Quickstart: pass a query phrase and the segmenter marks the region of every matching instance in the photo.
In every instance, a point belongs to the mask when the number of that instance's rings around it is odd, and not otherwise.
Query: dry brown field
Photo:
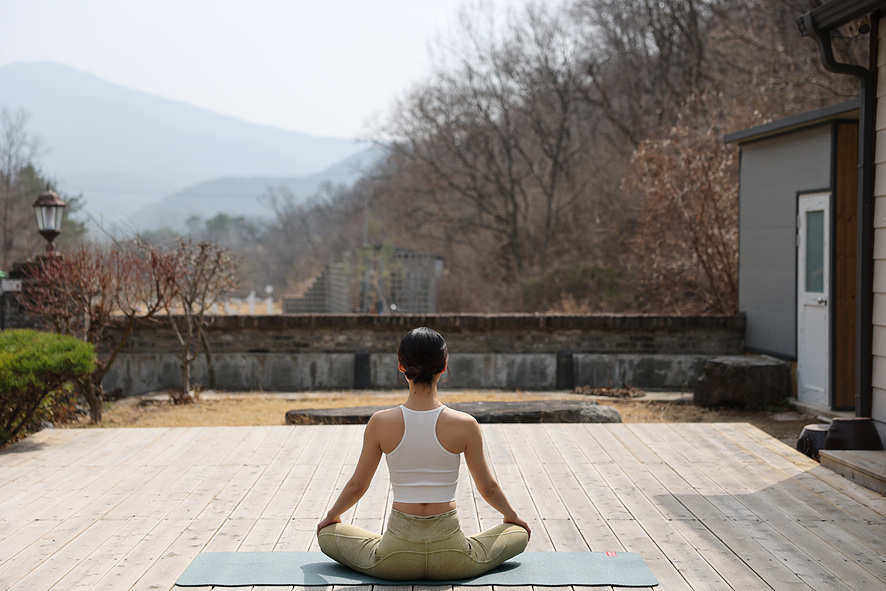
[[[405,397],[402,391],[344,391],[340,392],[278,393],[247,392],[229,393],[206,392],[194,404],[172,405],[164,394],[129,398],[106,405],[102,427],[163,427],[276,425],[285,424],[285,412],[294,409],[370,406],[389,407],[401,403]],[[617,398],[607,399],[595,398],[599,403],[617,408],[624,423],[686,423],[746,422],[754,425],[793,448],[804,425],[818,421],[788,408],[759,411],[723,408],[713,409],[697,407],[683,397],[650,393],[646,397],[626,399]],[[564,392],[457,391],[440,393],[443,403],[478,401],[519,401],[557,399],[588,399],[586,395]],[[84,420],[72,426],[83,428],[92,427]]]

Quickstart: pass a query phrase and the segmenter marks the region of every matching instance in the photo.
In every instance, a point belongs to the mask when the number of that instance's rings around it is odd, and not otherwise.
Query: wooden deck
[[[488,456],[513,505],[534,526],[529,551],[620,550],[641,553],[665,590],[886,590],[886,498],[839,476],[747,424],[552,424],[544,425],[484,425]],[[361,441],[361,426],[46,430],[0,454],[0,589],[172,590],[177,577],[200,551],[292,551],[316,549],[315,524],[353,469]],[[390,503],[386,469],[382,466],[366,497],[344,517],[367,528],[381,530]],[[459,484],[459,511],[466,531],[492,526],[499,518],[477,495],[466,477]]]

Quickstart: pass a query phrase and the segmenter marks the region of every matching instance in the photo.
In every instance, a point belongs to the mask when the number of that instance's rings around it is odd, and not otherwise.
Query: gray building
[[[854,100],[731,134],[724,139],[740,146],[739,213],[739,310],[747,316],[746,349],[797,361],[798,399],[821,408],[846,409],[855,405],[855,344],[858,128],[859,102]]]
[[[442,272],[443,260],[435,255],[399,248],[367,247],[362,253],[359,263],[352,262],[353,257],[345,256],[346,263],[329,263],[300,298],[283,298],[283,314],[339,314],[355,312],[420,314],[437,313],[437,307],[440,276]],[[359,282],[360,310],[354,310],[353,286]]]
[[[283,298],[283,314],[340,314],[352,312],[350,279],[346,265],[339,263],[329,263],[301,298]]]

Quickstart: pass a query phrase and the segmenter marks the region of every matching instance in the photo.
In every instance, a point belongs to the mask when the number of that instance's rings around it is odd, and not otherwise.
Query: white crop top
[[[395,502],[416,503],[454,502],[459,473],[460,454],[453,454],[442,446],[436,436],[436,423],[445,406],[427,411],[415,411],[400,405],[404,420],[404,433],[398,446],[386,456]]]

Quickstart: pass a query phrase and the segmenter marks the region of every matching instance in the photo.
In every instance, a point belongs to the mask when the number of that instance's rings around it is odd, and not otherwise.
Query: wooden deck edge
[[[886,451],[852,450],[821,450],[820,455],[821,465],[830,469],[859,484],[882,494],[886,494]]]

